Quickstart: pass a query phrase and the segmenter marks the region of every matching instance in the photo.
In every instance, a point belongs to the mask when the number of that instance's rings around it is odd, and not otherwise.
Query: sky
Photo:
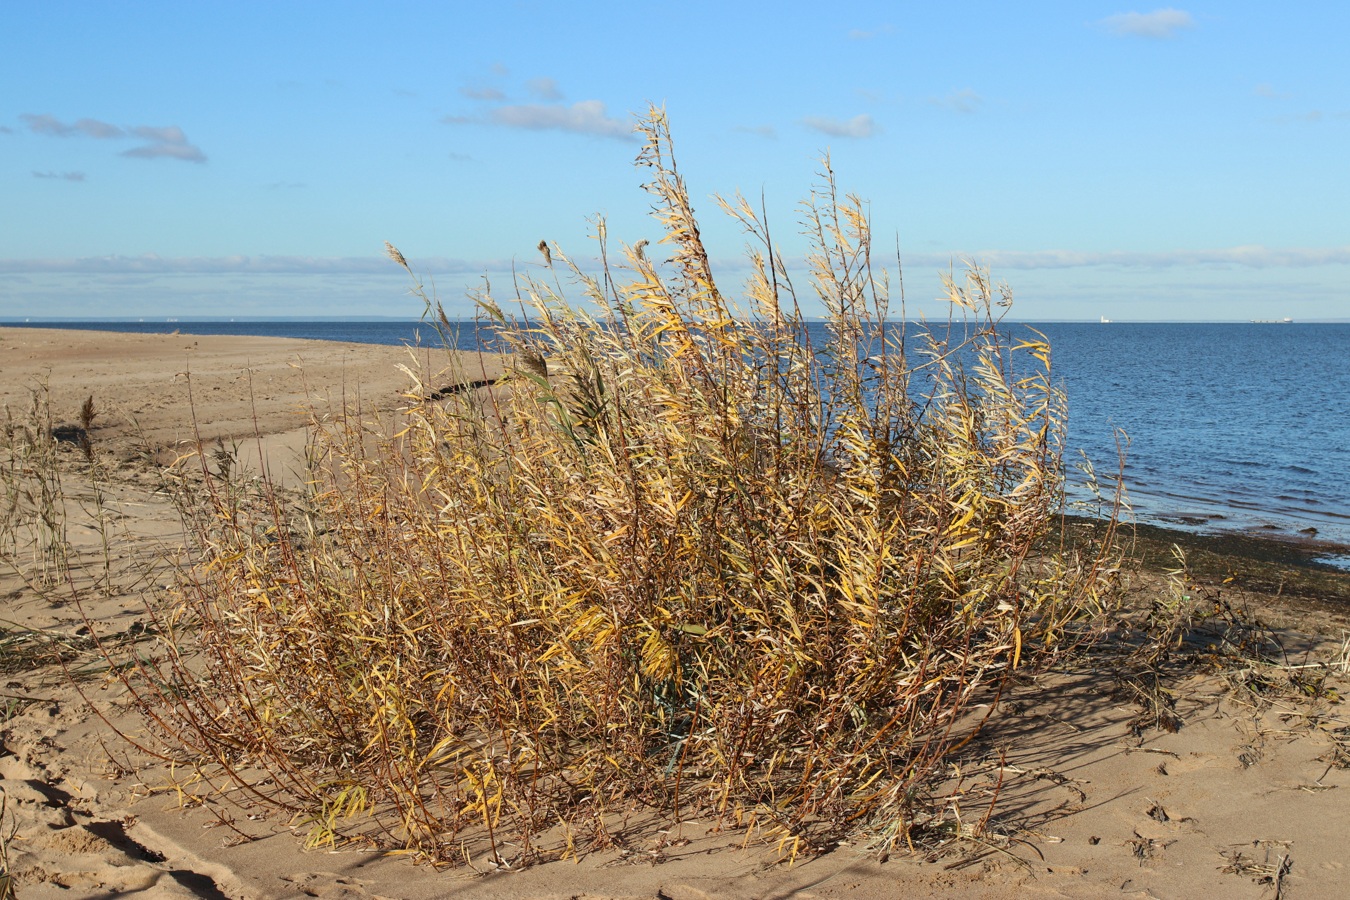
[[[781,250],[793,261],[805,254],[800,214],[827,153],[841,189],[865,199],[881,266],[902,263],[907,312],[940,315],[941,275],[972,260],[1012,287],[1018,320],[1213,320],[1350,318],[1350,32],[1350,3],[1225,0],[1166,7],[1115,2],[909,2],[613,4],[609,3],[87,2],[0,0],[0,318],[132,316],[410,316],[422,313],[405,273],[382,255],[389,240],[434,287],[450,316],[473,315],[472,290],[513,298],[515,280],[542,274],[541,238],[593,270],[595,219],[604,217],[611,241],[658,240],[632,125],[653,103],[667,110],[679,163],[724,291],[734,293],[747,276],[746,237],[712,197],[742,193],[763,205]],[[822,312],[798,280],[805,312]]]

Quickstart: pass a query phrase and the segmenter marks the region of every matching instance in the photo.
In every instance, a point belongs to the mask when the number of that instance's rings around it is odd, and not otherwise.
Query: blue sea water
[[[1318,538],[1350,545],[1350,324],[1049,323],[1005,326],[1015,335],[1035,326],[1051,341],[1054,377],[1066,391],[1069,404],[1068,444],[1072,457],[1085,452],[1103,480],[1118,471],[1117,428],[1127,435],[1124,477],[1133,517],[1139,521],[1208,530],[1262,531],[1290,535],[1316,528]],[[379,321],[129,322],[28,322],[30,326],[95,328],[115,331],[261,335],[384,344],[439,344],[438,332],[425,322]],[[465,323],[458,337],[461,347],[474,347],[477,336],[473,323]]]
[[[1081,447],[1101,470],[1114,470],[1114,427],[1127,433],[1125,481],[1134,509],[1140,520],[1228,529],[1265,529],[1289,533],[1317,528],[1319,538],[1350,544],[1350,325],[1342,324],[1049,324],[1040,327],[1052,343],[1054,368],[1069,397],[1069,447]]]

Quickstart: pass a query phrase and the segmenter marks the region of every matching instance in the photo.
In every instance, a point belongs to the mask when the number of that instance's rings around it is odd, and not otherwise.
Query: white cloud
[[[1254,93],[1258,96],[1269,99],[1282,100],[1292,98],[1292,93],[1277,91],[1270,83],[1260,83],[1254,89]]]
[[[120,138],[126,136],[126,132],[120,127],[89,118],[82,118],[71,125],[64,124],[54,117],[46,114],[24,114],[19,117],[25,122],[33,133],[57,137],[85,136],[100,139]]]
[[[140,146],[123,151],[122,155],[137,158],[169,158],[195,162],[206,162],[206,157],[200,149],[188,142],[185,133],[178,126],[137,126],[125,128],[89,118],[82,118],[71,124],[66,124],[48,114],[22,114],[21,118],[33,133],[47,136],[64,138],[82,136],[101,140],[137,138],[145,142]]]
[[[125,133],[121,127],[88,118],[81,118],[76,122],[74,127],[87,136],[98,139],[109,139],[125,137]]]
[[[189,143],[183,131],[176,126],[161,127],[139,126],[131,129],[132,134],[148,143],[125,151],[121,154],[128,157],[149,159],[160,158],[170,158],[201,163],[206,162],[206,157],[199,148]]]
[[[1172,8],[1165,8],[1146,13],[1130,12],[1108,16],[1097,23],[1113,34],[1124,37],[1139,37],[1153,39],[1169,39],[1175,37],[1180,31],[1194,27],[1194,19],[1188,12]]]
[[[944,97],[930,100],[933,104],[951,109],[964,114],[971,114],[979,110],[984,101],[982,97],[971,88],[965,88],[953,91]]]
[[[842,121],[831,117],[808,116],[802,120],[802,124],[810,129],[832,137],[853,138],[869,138],[874,136],[880,131],[870,115],[861,114],[846,121]]]
[[[556,101],[561,100],[563,96],[554,79],[546,77],[537,77],[526,81],[526,88],[532,96],[545,101]]]
[[[82,183],[85,179],[85,173],[78,171],[69,171],[60,173],[52,171],[41,172],[33,171],[31,176],[41,179],[56,179]]]
[[[633,140],[632,125],[627,121],[609,117],[606,113],[605,104],[597,99],[578,102],[570,106],[530,105],[505,106],[492,110],[488,122],[501,126],[531,130],[554,130],[607,137],[623,140]]]

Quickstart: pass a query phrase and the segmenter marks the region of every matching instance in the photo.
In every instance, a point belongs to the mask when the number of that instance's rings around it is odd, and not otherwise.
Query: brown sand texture
[[[66,478],[72,571],[66,582],[43,590],[18,577],[22,558],[0,565],[0,636],[41,631],[74,647],[64,665],[20,666],[0,643],[0,838],[15,896],[22,900],[120,897],[650,898],[926,897],[1329,898],[1350,896],[1350,805],[1340,791],[1349,788],[1350,717],[1338,697],[1350,688],[1345,639],[1350,623],[1339,605],[1215,585],[1232,605],[1257,611],[1284,645],[1283,663],[1182,673],[1166,685],[1182,727],[1170,732],[1112,685],[1111,673],[1093,665],[1015,685],[987,730],[957,764],[982,773],[984,791],[968,790],[972,822],[988,817],[988,837],[878,859],[846,844],[822,856],[784,862],[773,847],[713,830],[708,822],[685,820],[630,846],[508,872],[481,864],[439,871],[391,853],[303,850],[301,829],[265,811],[233,807],[196,794],[177,772],[137,767],[109,723],[133,733],[142,727],[80,639],[90,627],[105,635],[134,635],[144,621],[147,578],[184,548],[179,516],[157,488],[157,470],[202,448],[230,448],[241,466],[284,482],[297,477],[313,410],[321,417],[356,402],[370,414],[395,415],[416,371],[431,389],[443,388],[445,356],[431,351],[282,339],[0,328],[0,402],[21,414],[39,383],[48,389],[56,424],[77,422],[81,403],[92,394],[98,412],[91,438],[111,472],[103,504],[113,511],[112,540],[80,516],[89,488]],[[87,591],[94,570],[79,561],[110,556],[115,591]],[[1139,604],[1164,588],[1164,577],[1143,571],[1131,575],[1131,596]],[[1316,691],[1272,689],[1300,672],[1319,678]],[[500,360],[474,358],[468,369],[490,379],[500,371]],[[949,803],[962,803],[962,770],[953,768]],[[987,813],[990,778],[998,786],[999,804]]]

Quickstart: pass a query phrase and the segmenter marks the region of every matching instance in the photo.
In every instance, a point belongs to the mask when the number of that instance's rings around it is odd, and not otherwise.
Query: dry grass
[[[55,630],[44,630],[24,628],[0,621],[0,675],[9,676],[67,663],[89,652],[93,647],[92,639],[78,635],[65,634]]]
[[[1293,869],[1293,860],[1289,854],[1287,842],[1256,841],[1251,845],[1220,852],[1226,863],[1220,868],[1222,872],[1249,876],[1254,883],[1273,889],[1273,899],[1278,900],[1284,896],[1284,881]],[[1259,863],[1253,855],[1255,851],[1261,851],[1262,859]]]
[[[586,303],[568,303],[557,278],[523,283],[526,317],[517,324],[488,296],[480,298],[517,365],[496,387],[415,400],[399,422],[373,423],[356,414],[318,434],[309,496],[293,504],[264,484],[248,489],[207,465],[182,496],[197,537],[198,565],[181,573],[180,604],[156,625],[166,639],[127,678],[168,754],[247,800],[287,810],[317,845],[363,839],[448,864],[485,856],[492,865],[516,865],[616,845],[682,819],[770,838],[790,857],[859,834],[883,851],[921,839],[932,783],[980,723],[971,700],[995,697],[1011,674],[1045,667],[1090,639],[1113,601],[1116,566],[1110,539],[1068,551],[1049,539],[1062,499],[1064,406],[1043,340],[1010,341],[996,319],[1009,297],[976,268],[948,289],[960,320],[920,329],[889,318],[886,276],[873,268],[869,227],[858,199],[838,196],[830,170],[807,206],[811,289],[829,311],[829,346],[813,347],[787,270],[761,220],[740,197],[722,204],[750,234],[752,274],[738,304],[718,287],[672,153],[664,114],[654,110],[640,127],[662,243],[625,247],[614,264],[600,223],[603,270],[591,278],[545,243],[545,264],[581,285]]]
[[[64,499],[61,477],[59,430],[54,424],[45,383],[33,386],[29,408],[17,413],[6,406],[0,433],[0,558],[26,578],[47,588],[55,584],[65,575],[69,559]]]

